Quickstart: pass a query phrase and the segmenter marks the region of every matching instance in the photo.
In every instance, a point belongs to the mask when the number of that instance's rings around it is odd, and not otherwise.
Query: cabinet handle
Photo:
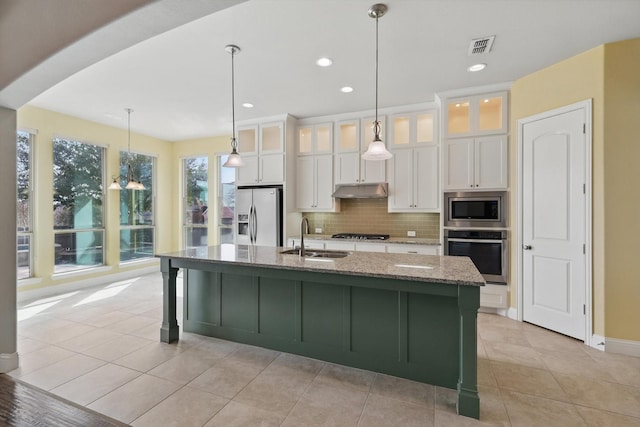
[[[473,184],[469,186],[472,188],[473,186]]]

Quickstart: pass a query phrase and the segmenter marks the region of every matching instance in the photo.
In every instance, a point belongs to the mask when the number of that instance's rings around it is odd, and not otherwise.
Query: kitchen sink
[[[345,251],[325,250],[313,249],[305,250],[305,257],[314,258],[343,258],[351,254]],[[298,248],[283,251],[280,253],[287,255],[300,255],[300,249]]]

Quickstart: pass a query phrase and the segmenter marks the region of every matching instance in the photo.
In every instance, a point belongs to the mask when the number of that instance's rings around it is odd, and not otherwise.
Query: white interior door
[[[585,341],[586,329],[585,305],[586,301],[586,194],[586,162],[585,109],[581,108],[526,123],[522,128],[523,169],[522,174],[522,258],[523,320]]]

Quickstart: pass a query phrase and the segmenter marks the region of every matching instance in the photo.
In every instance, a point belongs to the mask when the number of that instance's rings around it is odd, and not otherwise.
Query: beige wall
[[[606,337],[640,341],[640,226],[640,192],[638,188],[640,179],[640,38],[605,45],[604,60],[604,149],[605,193],[604,197],[605,215],[604,233],[605,295],[605,325]]]
[[[34,146],[34,188],[36,188],[34,204],[34,228],[36,232],[34,236],[34,276],[42,279],[40,283],[20,287],[22,291],[92,278],[140,267],[139,263],[119,266],[119,192],[107,190],[105,205],[106,250],[105,257],[106,265],[111,267],[110,271],[94,272],[88,270],[86,274],[75,274],[69,279],[54,278],[54,242],[52,201],[53,197],[52,174],[52,138],[59,136],[106,146],[106,176],[109,184],[111,176],[119,174],[119,150],[127,150],[127,130],[103,125],[35,107],[25,106],[17,112],[18,129],[37,131]],[[131,151],[157,157],[156,191],[156,252],[165,252],[177,248],[172,231],[175,220],[174,210],[169,207],[174,204],[171,189],[174,182],[171,174],[162,172],[171,169],[171,143],[131,132]],[[131,121],[135,121],[135,112]],[[123,110],[123,117],[127,114]]]
[[[600,46],[517,80],[512,86],[511,95],[510,179],[513,190],[517,188],[516,167],[517,120],[552,109],[588,99],[593,100],[593,152],[592,193],[593,238],[593,333],[608,337],[640,341],[640,288],[640,266],[636,239],[640,235],[639,226],[632,213],[640,208],[640,198],[628,197],[635,192],[630,186],[639,182],[640,132],[637,127],[640,97],[640,38],[628,41]],[[511,306],[516,306],[516,251],[512,251],[511,265],[513,279],[511,286]],[[514,219],[516,214],[516,199],[512,197],[511,214]],[[514,241],[519,230],[513,230]],[[624,209],[619,208],[624,199]]]

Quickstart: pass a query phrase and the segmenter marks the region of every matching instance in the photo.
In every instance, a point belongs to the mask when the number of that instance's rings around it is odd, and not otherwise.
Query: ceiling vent
[[[490,52],[495,39],[495,35],[476,39],[472,39],[469,47],[468,56],[486,53]]]

